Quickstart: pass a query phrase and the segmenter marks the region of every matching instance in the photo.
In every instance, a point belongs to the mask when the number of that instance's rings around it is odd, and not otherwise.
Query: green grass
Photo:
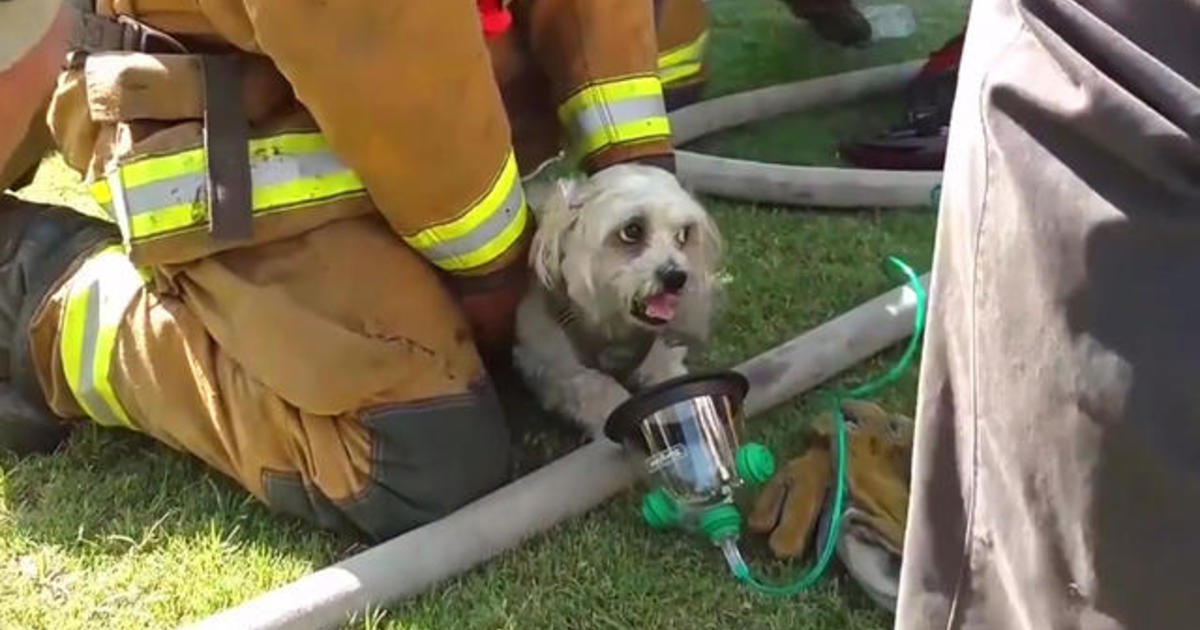
[[[137,435],[90,428],[80,431],[60,454],[21,461],[0,457],[0,628],[164,628],[200,618],[351,554],[353,542],[269,513],[235,486],[190,460]],[[418,599],[376,613],[352,627],[409,630],[447,628],[883,628],[890,624],[839,571],[830,572],[817,590],[787,601],[765,600],[738,589],[726,574],[719,553],[696,540],[651,532],[635,516],[637,493],[631,492]],[[929,209],[819,212],[707,200],[729,244],[728,289],[712,346],[700,365],[728,366],[787,339],[892,286],[879,265],[886,254],[899,254],[923,271],[929,267],[934,219]],[[773,0],[715,0],[713,95],[834,72],[920,57],[959,30],[966,12],[962,1],[913,0],[921,30],[908,40],[883,42],[864,50],[845,50],[818,40]],[[697,150],[797,163],[836,164],[836,142],[847,134],[891,125],[901,105],[894,99],[793,115],[697,142]],[[808,396],[752,422],[751,433],[783,455],[796,448],[817,410],[817,396]],[[73,176],[52,159],[24,195],[75,204],[88,204]],[[568,431],[535,423],[524,428],[522,468],[529,469],[574,442]],[[908,374],[900,386],[885,393],[883,403],[910,413],[913,406],[916,374]],[[894,349],[844,377],[857,380],[879,370],[898,353]],[[762,549],[753,549],[752,562],[767,562]]]

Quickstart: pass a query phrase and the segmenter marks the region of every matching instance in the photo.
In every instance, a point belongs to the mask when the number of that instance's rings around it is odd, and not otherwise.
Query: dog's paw
[[[613,396],[587,404],[581,409],[581,415],[578,421],[581,427],[588,435],[594,439],[602,437],[604,433],[604,428],[613,411],[622,403],[631,396],[622,389],[619,396]]]
[[[658,338],[643,362],[634,373],[633,378],[639,388],[646,388],[670,379],[687,375],[688,371],[685,362],[687,348],[683,346],[670,346]]]
[[[575,384],[579,387],[574,391],[578,396],[574,416],[579,426],[593,438],[602,437],[605,424],[612,413],[618,406],[630,398],[630,393],[618,383],[606,375],[593,372],[588,377]]]

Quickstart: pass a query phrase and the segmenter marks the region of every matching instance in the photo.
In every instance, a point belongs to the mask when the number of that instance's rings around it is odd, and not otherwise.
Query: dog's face
[[[674,175],[655,167],[617,164],[583,181],[563,181],[539,203],[539,228],[533,243],[532,262],[542,283],[553,290],[564,291],[576,308],[594,325],[613,336],[638,328],[659,332],[670,329],[701,337],[706,336],[714,274],[720,251],[719,233],[707,213],[679,184]]]

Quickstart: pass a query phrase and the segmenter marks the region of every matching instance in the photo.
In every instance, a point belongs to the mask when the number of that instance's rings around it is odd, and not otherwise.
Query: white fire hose
[[[942,173],[934,171],[907,171],[795,166],[720,157],[676,150],[676,168],[679,179],[693,191],[735,199],[793,205],[831,207],[906,207],[934,205]],[[759,89],[704,101],[676,110],[670,114],[673,139],[679,145],[711,133],[755,121],[764,120],[807,107],[845,102],[900,89],[914,77],[924,62],[914,61]]]
[[[635,466],[626,459],[620,446],[607,441],[597,441],[574,451],[439,520],[419,528],[220,613],[190,627],[197,629],[279,630],[315,630],[339,627],[354,615],[422,594],[447,578],[457,576],[561,522],[592,509],[635,482]],[[900,341],[911,332],[916,295],[903,286],[883,294],[822,325],[737,367],[752,384],[744,407],[748,418],[785,402]]]
[[[189,626],[198,629],[322,629],[338,627],[367,609],[385,607],[415,596],[510,549],[564,521],[595,507],[635,482],[636,470],[616,444],[599,440],[578,449],[444,517]],[[905,286],[888,292],[737,367],[752,384],[744,409],[749,418],[791,399],[905,338],[911,331],[916,296]],[[928,204],[941,173],[800,167],[759,163],[678,151],[678,176],[695,191],[748,200],[819,206],[916,206]],[[705,101],[671,113],[675,140],[680,144],[709,133],[813,105],[840,102],[900,88],[915,74],[921,62],[910,62],[767,88]]]

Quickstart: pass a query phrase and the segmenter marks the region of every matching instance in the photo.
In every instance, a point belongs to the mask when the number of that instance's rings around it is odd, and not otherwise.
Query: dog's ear
[[[716,222],[707,211],[701,210],[697,226],[697,230],[699,239],[698,248],[701,257],[700,264],[706,274],[710,276],[716,272],[723,256],[723,240]]]
[[[698,196],[695,186],[691,181],[686,181],[683,179],[676,176],[676,180],[687,195],[695,200]]]
[[[535,220],[540,222],[545,209],[558,188],[558,184],[554,180],[550,180],[545,177],[538,177],[523,181],[523,188],[527,203]]]
[[[575,203],[579,182],[574,179],[561,179],[540,192],[539,206],[535,213],[539,224],[531,245],[530,262],[540,282],[547,288],[552,288],[562,281],[563,239],[575,225],[577,214]]]
[[[722,255],[723,245],[718,226],[708,213],[701,209],[698,215],[695,231],[696,247],[694,256],[691,260],[694,280],[690,290],[684,292],[679,314],[670,326],[672,332],[696,350],[708,341],[721,293],[718,278]]]

